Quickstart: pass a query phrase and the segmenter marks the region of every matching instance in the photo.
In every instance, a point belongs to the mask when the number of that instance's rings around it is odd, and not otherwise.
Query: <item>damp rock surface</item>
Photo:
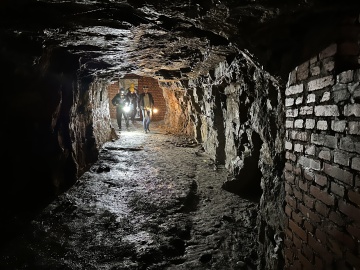
[[[214,163],[204,152],[201,146],[191,139],[166,133],[162,122],[152,122],[148,135],[144,133],[140,122],[135,122],[128,131],[118,132],[119,138],[105,144],[101,150],[99,159],[67,192],[62,194],[42,211],[25,230],[16,235],[1,252],[0,269],[174,269],[256,269],[258,263],[256,218],[258,205],[222,189],[221,186],[227,175],[226,169]]]

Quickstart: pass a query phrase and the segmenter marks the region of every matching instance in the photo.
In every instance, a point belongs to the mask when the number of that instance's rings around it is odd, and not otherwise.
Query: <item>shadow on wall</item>
[[[261,183],[262,174],[259,165],[260,150],[262,145],[262,141],[259,135],[254,131],[252,135],[253,150],[250,155],[243,159],[243,165],[238,172],[234,172],[234,175],[230,177],[223,185],[222,188],[227,191],[238,195],[243,198],[256,202],[259,202],[262,194]]]

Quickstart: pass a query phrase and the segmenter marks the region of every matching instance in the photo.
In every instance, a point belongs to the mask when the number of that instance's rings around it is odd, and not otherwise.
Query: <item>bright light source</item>
[[[154,114],[158,113],[158,109],[157,108],[153,108],[153,113],[156,113]]]
[[[127,105],[123,107],[123,111],[126,113],[130,112],[131,108],[129,105]]]

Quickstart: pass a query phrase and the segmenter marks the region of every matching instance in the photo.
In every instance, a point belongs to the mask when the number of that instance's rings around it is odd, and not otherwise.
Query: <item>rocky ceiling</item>
[[[0,5],[1,37],[1,56],[6,56],[8,62],[22,61],[24,57],[33,64],[37,63],[46,48],[63,48],[78,57],[82,75],[93,75],[109,79],[130,73],[162,79],[186,79],[196,77],[200,74],[205,74],[219,62],[232,57],[239,50],[244,51],[251,55],[267,70],[275,75],[286,76],[290,69],[315,51],[326,45],[334,39],[334,30],[338,24],[341,13],[351,10],[358,14],[360,7],[360,1],[304,0],[175,0],[133,0],[125,1],[109,0],[105,1],[77,0],[64,1],[56,0],[3,0]],[[18,45],[19,40],[23,41],[22,46]],[[312,49],[303,50],[304,46]]]

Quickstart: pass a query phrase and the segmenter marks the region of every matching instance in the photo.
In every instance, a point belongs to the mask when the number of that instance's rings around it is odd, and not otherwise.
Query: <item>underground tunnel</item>
[[[360,269],[360,47],[360,4],[356,1],[294,1],[287,3],[265,0],[251,1],[74,1],[17,0],[0,2],[1,52],[3,170],[1,193],[1,269],[354,269]],[[115,108],[111,102],[122,84],[135,83],[139,93],[148,85],[160,113],[153,115],[149,133],[144,133],[140,114],[128,131],[117,129]]]

